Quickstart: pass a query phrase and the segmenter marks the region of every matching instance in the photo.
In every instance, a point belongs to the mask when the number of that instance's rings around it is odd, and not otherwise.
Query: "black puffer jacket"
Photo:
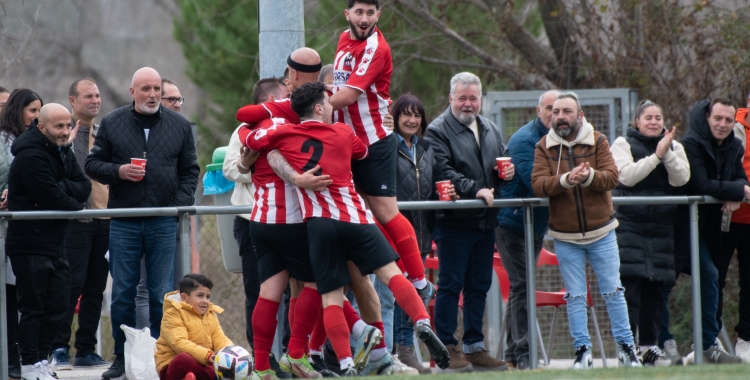
[[[676,205],[621,205],[615,207],[616,217],[619,222],[616,232],[620,258],[620,273],[622,277],[631,277],[644,278],[669,285],[674,284],[674,238],[673,219]],[[667,170],[661,162],[648,176],[630,188],[621,182],[612,192],[612,196],[665,196],[674,194],[675,188],[670,185]],[[655,153],[657,145],[663,135],[652,137],[645,136],[635,129],[629,127],[626,139],[633,157],[633,162],[637,162]]]
[[[410,158],[408,152],[399,144],[397,175],[398,174],[397,201],[418,201],[431,200],[435,194],[432,170],[434,163],[434,156],[428,142],[420,138],[414,146],[415,162]],[[417,236],[421,253],[426,253],[432,251],[432,231],[434,227],[434,210],[409,210],[401,212],[413,226]]]
[[[117,109],[106,115],[102,121],[92,149],[86,161],[85,170],[91,178],[101,183],[110,185],[108,208],[163,207],[193,205],[195,190],[198,182],[199,168],[196,159],[195,143],[189,122],[176,112],[161,106],[158,112],[158,120],[150,129],[148,141],[135,116],[135,111],[132,104]],[[146,173],[143,180],[135,182],[120,180],[118,173],[119,167],[124,164],[129,164],[132,158],[142,158],[145,151],[147,160]]]
[[[682,140],[690,166],[691,174],[688,184],[681,188],[681,194],[692,195],[708,195],[727,201],[741,201],[744,197],[744,187],[749,182],[742,165],[742,156],[744,152],[741,141],[735,138],[733,130],[720,147],[710,130],[706,116],[710,108],[710,100],[704,100],[696,104],[689,113],[689,129]],[[704,204],[699,206],[699,230],[702,238],[707,241],[709,250],[713,252],[721,241],[722,204]],[[679,205],[675,214],[675,248],[677,271],[688,269],[690,251],[689,216],[688,206]]]
[[[52,210],[75,211],[83,209],[83,203],[88,199],[92,185],[77,163],[74,153],[68,148],[59,148],[48,140],[33,122],[28,130],[16,138],[11,148],[11,152],[15,157],[10,167],[9,180],[9,211],[29,211]],[[20,220],[10,219],[6,241],[6,252],[8,256],[21,255],[41,255],[57,257],[65,254],[64,246],[68,220]]]
[[[495,190],[494,197],[499,197],[500,187],[508,182],[499,179],[497,170],[493,169],[496,165],[496,158],[507,156],[498,127],[488,119],[481,116],[477,117],[478,128],[482,144],[480,149],[474,134],[469,128],[458,121],[449,108],[429,125],[424,137],[430,144],[435,156],[434,181],[450,180],[461,199],[475,199],[478,191],[483,188]],[[472,209],[436,210],[437,227],[472,229],[494,229],[497,225],[498,208],[478,208]]]

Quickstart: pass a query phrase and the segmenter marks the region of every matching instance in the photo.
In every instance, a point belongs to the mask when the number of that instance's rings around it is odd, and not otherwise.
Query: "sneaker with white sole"
[[[577,348],[575,352],[575,359],[574,363],[572,367],[574,369],[589,369],[593,368],[593,360],[590,347],[584,345]]]
[[[654,366],[659,367],[672,365],[672,362],[662,350],[658,346],[654,345],[649,347],[645,346],[640,347],[641,354],[640,359],[644,366]]]
[[[671,339],[664,342],[663,345],[662,350],[668,359],[671,361],[672,365],[683,365],[683,359],[678,350],[677,349],[677,345],[675,339]]]
[[[635,346],[631,344],[622,343],[618,343],[618,359],[620,367],[642,367],[642,364],[638,356],[637,351]]]
[[[736,356],[740,357],[743,363],[750,363],[750,342],[746,341],[739,337],[737,337],[737,341],[735,347],[735,352]]]
[[[54,370],[55,370],[55,367],[50,363],[47,360],[43,360],[40,362],[43,368],[48,374],[51,378],[55,379],[59,379],[59,378],[57,374]]]
[[[70,362],[70,357],[66,348],[62,347],[63,348],[54,349],[50,355],[50,364],[57,370],[71,370],[74,368]]]
[[[40,361],[32,365],[23,365],[21,370],[22,374],[22,380],[56,380],[56,377],[52,377],[44,364]]]
[[[359,376],[363,376],[380,375],[388,376],[396,374],[398,370],[398,368],[394,363],[390,354],[385,354],[380,360],[376,361],[370,359],[366,365],[359,372]]]
[[[708,363],[719,364],[730,364],[741,363],[742,361],[739,356],[732,355],[725,351],[721,346],[713,345],[703,352],[704,362]]]
[[[397,355],[392,355],[392,359],[397,368],[396,375],[419,375],[420,371],[417,369],[409,366],[400,361]]]

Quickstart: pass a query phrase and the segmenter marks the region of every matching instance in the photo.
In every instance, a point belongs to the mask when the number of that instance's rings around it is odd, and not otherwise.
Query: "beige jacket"
[[[232,204],[238,206],[253,205],[252,177],[250,173],[244,174],[240,173],[237,164],[240,159],[240,151],[242,144],[239,138],[238,131],[244,124],[238,127],[232,134],[223,164],[223,175],[228,179],[236,183],[231,200]],[[250,220],[250,214],[238,214],[238,216]]]

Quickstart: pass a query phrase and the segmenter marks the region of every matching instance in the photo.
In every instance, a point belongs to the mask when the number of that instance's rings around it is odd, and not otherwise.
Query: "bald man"
[[[193,206],[199,171],[196,159],[195,145],[190,124],[184,117],[161,104],[161,77],[153,68],[144,67],[134,73],[130,90],[133,103],[112,111],[103,118],[93,146],[85,164],[86,173],[94,180],[109,186],[108,208],[143,208]],[[141,268],[141,259],[145,257],[149,298],[149,318],[151,334],[156,339],[160,334],[163,299],[165,293],[173,290],[174,258],[178,220],[174,217],[143,217],[139,218],[112,218],[110,225],[110,269],[113,279],[111,304],[115,359],[108,371],[101,376],[106,380],[123,376],[125,367],[124,348],[125,336],[119,325],[136,326],[135,299]],[[143,166],[132,164],[134,158],[147,160]]]
[[[17,279],[18,310],[21,314],[18,330],[18,338],[22,360],[22,378],[29,380],[53,380],[53,373],[46,360],[55,334],[67,311],[71,284],[69,267],[64,248],[68,220],[11,220],[9,224],[5,248]],[[81,210],[91,191],[91,183],[83,173],[67,143],[73,127],[70,113],[63,105],[52,103],[41,108],[37,126],[32,123],[29,129],[15,140],[10,151],[15,157],[9,172],[9,211]]]

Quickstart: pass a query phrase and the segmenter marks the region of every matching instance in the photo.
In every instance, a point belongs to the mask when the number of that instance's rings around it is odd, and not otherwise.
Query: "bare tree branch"
[[[485,62],[495,72],[506,77],[511,82],[515,83],[518,88],[523,89],[550,88],[555,86],[546,78],[536,75],[523,73],[521,69],[515,64],[503,62],[495,56],[489,53],[472,43],[438,19],[423,5],[421,6],[417,5],[411,0],[396,0],[401,4],[424,20],[434,28],[458,44],[467,52]]]

